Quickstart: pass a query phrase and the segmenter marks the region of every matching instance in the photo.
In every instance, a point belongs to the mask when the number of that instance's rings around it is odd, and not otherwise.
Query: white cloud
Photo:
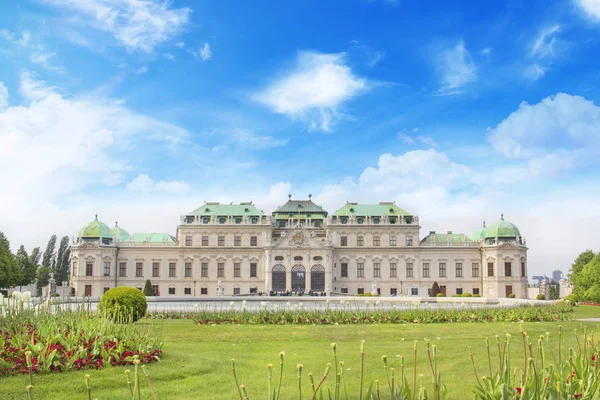
[[[211,59],[212,55],[211,49],[209,44],[208,43],[204,43],[203,47],[201,48],[199,52],[200,58],[204,61]]]
[[[164,57],[172,61],[173,59],[174,61],[175,57],[173,54],[169,53],[163,53],[163,57]]]
[[[333,126],[343,115],[337,110],[344,103],[368,89],[367,81],[354,75],[349,67],[345,63],[345,53],[325,54],[310,52],[301,52],[298,56],[295,66],[289,71],[255,96],[254,99],[272,109],[273,112],[287,115],[293,118],[308,119],[310,128],[331,131]]]
[[[559,93],[554,96],[547,97],[537,104],[531,105],[525,102],[521,103],[516,111],[512,113],[494,128],[488,128],[488,140],[498,152],[509,158],[529,157],[542,151],[547,152],[549,147],[571,151],[581,149],[588,149],[592,146],[597,149],[600,142],[600,108],[591,101],[579,96],[575,96],[563,93]]]
[[[269,148],[285,146],[289,141],[286,139],[277,139],[271,136],[261,136],[244,129],[235,129],[222,132],[234,142],[244,147],[257,150]]]
[[[147,66],[143,66],[139,68],[136,72],[136,74],[144,74],[148,72],[148,68]]]
[[[183,48],[185,45],[185,43],[183,42],[179,42],[175,43],[175,46],[179,48]]]
[[[191,189],[190,185],[183,181],[160,181],[155,183],[147,174],[140,174],[125,186],[127,190],[133,192],[140,192],[144,193],[153,192],[175,194],[179,194],[187,192]]]
[[[0,109],[7,106],[8,104],[8,96],[9,98],[8,88],[2,83],[4,82],[0,82]]]
[[[455,46],[443,48],[439,50],[436,56],[436,67],[440,75],[442,86],[437,94],[444,95],[453,95],[463,93],[465,85],[477,80],[476,67],[469,52],[465,46],[465,42],[461,40]]]
[[[545,76],[546,70],[547,68],[543,67],[538,64],[534,64],[529,66],[525,69],[524,75],[527,79],[535,81]]]
[[[16,34],[7,30],[3,29],[4,30],[0,30],[0,37],[4,38],[6,41],[14,43],[20,46],[25,47],[29,44],[31,36],[29,31],[22,31],[19,39]]]
[[[386,51],[376,51],[372,53],[368,62],[368,64],[372,69],[377,64],[384,59],[386,55]]]
[[[30,58],[32,63],[39,64],[45,64],[52,58],[57,54],[53,52],[48,52],[50,53],[36,53],[32,54]]]
[[[433,138],[421,135],[412,135],[405,130],[401,130],[403,131],[397,133],[397,138],[403,141],[405,144],[412,145],[419,143],[423,144],[430,147],[435,147],[438,145]],[[410,132],[415,133],[420,131],[420,128],[415,128]]]
[[[155,47],[177,36],[188,24],[189,16],[192,11],[188,8],[170,8],[170,2],[154,0],[43,0],[46,4],[65,9],[70,13],[75,12],[82,16],[82,20],[97,29],[110,33],[129,50],[141,50],[145,52],[152,52]]]
[[[575,0],[576,3],[580,8],[585,13],[587,17],[597,22],[600,22],[600,0]]]
[[[485,56],[490,56],[492,52],[492,48],[488,47],[484,47],[479,53]]]
[[[539,59],[550,58],[554,57],[556,55],[558,42],[556,35],[561,29],[560,25],[555,25],[541,30],[538,36],[534,41],[531,47],[530,55]]]
[[[37,79],[28,71],[23,71],[21,75],[19,91],[22,96],[27,100],[38,100],[50,97],[56,95],[56,88],[47,85],[45,81]]]

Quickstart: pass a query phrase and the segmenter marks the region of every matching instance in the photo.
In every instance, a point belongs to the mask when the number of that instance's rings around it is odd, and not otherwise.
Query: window
[[[418,288],[411,288],[411,295],[414,296],[418,296]]]
[[[364,288],[358,288],[357,290],[357,294],[364,295]]]
[[[143,263],[141,262],[137,262],[136,265],[136,277],[143,277]]]
[[[184,287],[184,294],[187,295],[191,295],[191,289],[190,287],[186,287],[185,289]]]
[[[473,295],[479,295],[480,293],[479,288],[473,288],[472,291]]]
[[[294,261],[303,261],[303,257],[301,256],[295,256],[294,259]]]
[[[423,272],[422,276],[425,278],[429,278],[430,276],[430,270],[429,263],[423,263]]]
[[[390,263],[390,277],[394,278],[397,277],[397,264],[395,263]]]
[[[257,263],[250,263],[250,277],[257,277]]]
[[[93,263],[86,263],[86,276],[92,276],[93,274]]]
[[[252,217],[251,220],[251,224],[257,224],[258,222],[258,218],[254,217]]]
[[[406,238],[406,246],[413,246],[413,239],[412,235],[407,235]]]
[[[373,236],[373,246],[380,246],[380,236]]]
[[[218,220],[219,224],[225,224],[226,220],[226,218],[222,217],[221,216]]]
[[[525,262],[521,262],[521,275],[522,277],[526,277],[526,273]]]
[[[462,295],[463,291],[463,289],[461,288],[456,288],[456,294]]]
[[[373,220],[372,220],[374,224],[378,224],[380,223],[380,219],[378,218],[373,218]]]
[[[389,246],[396,246],[396,236],[394,235],[390,235],[389,240]]]
[[[159,262],[158,264],[157,262],[152,264],[152,276],[155,277],[159,277]]]
[[[200,294],[203,295],[208,295],[208,288],[201,288],[200,290]]]
[[[472,277],[479,277],[479,263],[472,263]]]
[[[210,222],[210,218],[208,217],[204,217],[202,220],[204,224],[208,224]]]
[[[169,263],[169,277],[176,277],[176,263]]]
[[[251,236],[250,239],[250,246],[254,246],[253,247],[257,246],[257,236]]]
[[[187,262],[185,263],[184,276],[187,277],[191,277],[192,275],[192,264],[191,262]]]
[[[348,277],[348,264],[346,263],[341,263],[341,277]]]
[[[364,263],[358,263],[357,266],[357,277],[364,277]]]
[[[241,236],[234,236],[234,246],[241,246]]]
[[[171,295],[175,295],[175,288],[168,288],[168,294]]]
[[[202,236],[202,246],[208,246],[209,244],[209,237],[207,236]]]
[[[357,246],[364,246],[364,236],[357,236]]]
[[[444,294],[445,296],[446,294],[446,286],[444,285],[440,285],[440,292]]]
[[[408,278],[412,278],[413,276],[413,263],[407,263],[406,266],[406,277]]]
[[[380,267],[380,263],[374,263],[373,266],[373,276],[374,278],[378,278],[381,277]]]
[[[234,288],[233,290],[233,294],[236,295],[240,295],[241,291],[240,288]]]
[[[225,236],[218,236],[218,246],[225,246]]]
[[[390,295],[393,296],[397,296],[397,288],[390,288]]]
[[[322,261],[323,258],[320,256],[316,256],[312,258],[314,259],[312,260],[317,261]]]
[[[348,288],[341,288],[341,293],[346,294],[348,293]]]
[[[455,274],[457,278],[462,278],[463,276],[463,272],[462,263],[456,263],[455,266]]]
[[[235,223],[237,224],[241,224],[242,220],[242,218],[236,217],[235,219]]]
[[[277,261],[283,261],[284,259],[284,257],[282,256],[276,256],[274,259]]]
[[[103,289],[103,293],[105,293],[111,288],[107,287],[104,287]]]
[[[201,263],[201,278],[208,278],[208,263]]]
[[[152,285],[152,291],[154,296],[159,296],[160,292],[159,291],[159,286],[157,285]]]
[[[126,277],[126,264],[125,262],[121,262],[120,264],[119,262],[119,276],[122,277]]]
[[[439,266],[439,278],[446,277],[446,263],[440,263]]]
[[[241,277],[241,263],[234,263],[234,277]]]
[[[186,236],[185,239],[185,245],[188,246],[192,246],[192,236]]]
[[[218,263],[217,273],[217,277],[223,277],[225,276],[224,271],[224,263]]]
[[[494,275],[494,266],[493,262],[488,262],[488,277],[493,277]]]
[[[511,262],[505,262],[505,276],[507,277],[511,277],[512,275],[512,266]]]
[[[86,296],[91,296],[92,294],[92,285],[85,285],[85,289],[84,294]]]
[[[109,276],[110,274],[110,262],[104,262],[104,276]]]
[[[340,245],[343,246],[347,246],[347,236],[341,236],[341,240]]]

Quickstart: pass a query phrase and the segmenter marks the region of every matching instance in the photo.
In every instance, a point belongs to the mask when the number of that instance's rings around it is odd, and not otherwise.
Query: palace
[[[518,298],[527,298],[527,247],[517,227],[503,218],[491,226],[484,225],[470,236],[449,231],[445,233],[430,232],[420,239],[419,217],[404,210],[391,201],[374,204],[347,203],[332,215],[314,203],[309,195],[309,200],[292,200],[290,195],[289,200],[267,216],[251,202],[224,204],[209,202],[181,217],[175,237],[165,233],[140,233],[130,234],[116,223],[113,229],[96,219],[82,228],[72,246],[71,261],[71,285],[76,295],[98,296],[112,287],[121,286],[143,287],[147,278],[151,281],[155,294],[162,296],[214,296],[218,294],[231,295],[293,291],[333,294],[359,294],[376,291],[383,296],[427,296],[435,281],[446,295],[469,293],[489,297],[503,297],[513,294]]]

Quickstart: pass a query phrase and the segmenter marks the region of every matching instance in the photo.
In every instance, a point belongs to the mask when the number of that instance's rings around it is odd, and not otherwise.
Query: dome
[[[89,223],[82,228],[79,232],[79,238],[90,239],[108,239],[112,240],[113,235],[110,228],[105,224],[99,221],[97,214],[95,220]]]
[[[486,235],[486,225],[484,221],[482,227],[478,229],[472,234],[471,239],[476,242],[480,242],[485,239]]]
[[[131,238],[128,232],[118,226],[118,222],[115,222],[115,227],[111,229],[113,240],[113,241],[118,242],[128,242],[132,239]]]
[[[513,224],[505,220],[502,213],[501,221],[485,229],[485,238],[493,238],[497,237],[508,238],[517,238],[521,236],[519,229]]]

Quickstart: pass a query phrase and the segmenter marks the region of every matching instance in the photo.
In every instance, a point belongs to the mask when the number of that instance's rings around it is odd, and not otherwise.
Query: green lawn
[[[600,306],[579,306],[575,308],[575,312],[576,318],[600,318]]]
[[[473,346],[480,375],[484,375],[487,368],[484,337],[512,333],[513,340],[512,353],[516,359],[522,355],[518,324],[507,323],[395,325],[288,326],[198,326],[187,320],[168,320],[155,323],[165,337],[164,354],[161,362],[148,367],[160,399],[236,399],[237,395],[231,372],[230,359],[235,357],[240,383],[247,385],[250,399],[264,399],[266,395],[266,365],[273,362],[276,372],[279,365],[279,352],[283,350],[286,354],[282,399],[297,398],[296,364],[304,364],[304,382],[309,383],[305,373],[311,372],[316,376],[321,376],[327,362],[332,362],[330,342],[338,343],[338,360],[344,360],[351,400],[357,398],[360,349],[360,339],[366,339],[366,357],[365,382],[380,379],[383,385],[385,379],[381,359],[382,354],[389,356],[390,364],[399,370],[399,355],[407,356],[407,369],[412,372],[412,357],[413,341],[418,339],[419,357],[419,374],[425,374],[425,382],[431,382],[428,366],[425,362],[425,337],[437,345],[442,378],[448,387],[451,399],[471,398],[471,389],[475,381],[468,353],[468,346]],[[129,399],[123,368],[109,368],[102,370],[35,375],[36,399],[80,400],[86,397],[84,379],[86,373],[91,374],[92,397],[102,399]],[[25,388],[29,379],[24,375],[0,379],[0,399],[26,399]],[[526,323],[525,328],[534,343],[539,335],[549,331],[555,344],[558,323]],[[579,322],[562,323],[565,334],[564,347],[574,344],[573,330],[579,327]],[[589,330],[598,331],[600,324],[588,323]],[[577,311],[586,315],[594,310],[582,307]],[[147,399],[150,392],[143,385]],[[308,393],[308,384],[303,389]]]

